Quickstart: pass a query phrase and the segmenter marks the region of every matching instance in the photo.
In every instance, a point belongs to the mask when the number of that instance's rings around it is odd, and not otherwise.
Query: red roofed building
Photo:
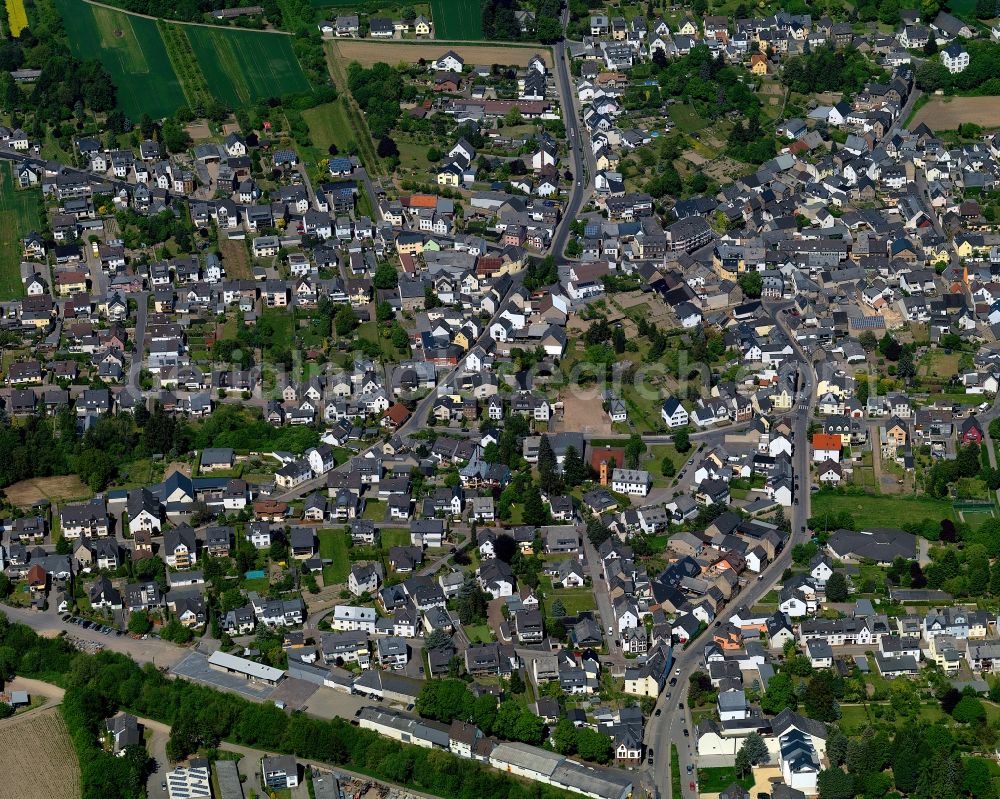
[[[842,441],[840,436],[835,434],[815,433],[812,438],[813,456],[813,461],[820,463],[827,460],[831,460],[839,463]]]
[[[484,277],[489,277],[493,275],[501,269],[503,265],[502,259],[496,256],[489,256],[483,255],[478,258],[476,268],[477,275]]]
[[[410,416],[410,412],[405,406],[400,403],[395,403],[385,411],[382,421],[383,425],[396,429],[400,426],[405,423]]]

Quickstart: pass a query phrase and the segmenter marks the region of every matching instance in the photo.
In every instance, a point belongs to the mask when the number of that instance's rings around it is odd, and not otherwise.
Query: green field
[[[830,491],[820,491],[811,497],[811,516],[820,517],[827,512],[836,513],[849,512],[854,518],[856,525],[876,527],[899,527],[906,523],[929,519],[940,520],[946,518],[959,521],[950,501],[936,499],[925,496],[898,496],[863,494],[841,494]]]
[[[308,90],[310,86],[292,50],[290,37],[263,32],[191,26],[186,31],[203,72],[217,99],[233,108],[248,105],[258,100]]]
[[[11,165],[5,161],[0,166],[0,299],[14,299],[22,297],[24,293],[20,275],[20,263],[22,250],[20,240],[38,226],[39,194],[33,190],[16,191],[13,186]],[[47,268],[39,266],[43,272]]]
[[[350,566],[347,534],[342,530],[320,530],[318,534],[320,557],[325,560],[331,560],[330,564],[324,566],[323,571],[324,584],[328,585],[347,582]]]
[[[155,119],[170,115],[185,103],[184,94],[169,59],[155,21],[107,8],[90,5],[79,0],[55,0],[55,5],[63,18],[73,54],[80,58],[92,58],[96,55],[109,72],[118,89],[118,103],[123,112],[135,121],[145,112]]]
[[[434,27],[434,35],[436,39],[447,40],[456,40],[479,41],[483,39],[481,7],[479,0],[431,0],[432,20]]]
[[[340,154],[344,155],[356,149],[355,143],[342,101],[337,101],[320,105],[302,112],[303,117],[308,125],[311,138],[315,147],[322,152],[322,157],[326,157],[330,144],[336,145]]]
[[[703,128],[707,125],[707,121],[699,115],[697,111],[689,105],[675,104],[670,107],[669,115],[679,130],[685,133],[689,133],[697,131]]]

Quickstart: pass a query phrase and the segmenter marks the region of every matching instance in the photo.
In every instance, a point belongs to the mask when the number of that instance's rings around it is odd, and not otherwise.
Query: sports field
[[[186,31],[203,73],[218,100],[232,107],[245,106],[258,100],[289,93],[309,90],[310,86],[292,50],[290,37],[263,32],[188,26]]]
[[[13,186],[11,167],[10,163],[4,162],[0,164],[0,299],[13,299],[23,296],[23,286],[20,279],[21,244],[20,239],[38,227],[38,210],[39,196],[36,190],[16,191]]]
[[[483,39],[481,3],[477,0],[431,0],[432,20],[434,27],[434,38],[442,40],[461,40],[478,41]]]
[[[27,14],[23,0],[6,0],[6,5],[9,27],[11,36],[18,37],[23,29],[28,27],[28,21]]]
[[[53,0],[63,18],[73,55],[85,59],[97,56],[110,74],[118,89],[118,103],[122,111],[133,120],[138,120],[143,112],[156,119],[170,115],[185,103],[184,94],[172,67],[155,21],[108,8],[90,5],[79,0]]]

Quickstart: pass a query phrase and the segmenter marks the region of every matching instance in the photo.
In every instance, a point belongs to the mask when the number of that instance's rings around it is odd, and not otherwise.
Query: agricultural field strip
[[[268,37],[266,33],[201,27],[191,27],[186,30],[202,70],[211,85],[217,87],[216,98],[234,106],[247,105],[257,100],[290,92],[308,90],[309,84],[287,38]]]
[[[197,103],[199,98],[211,97],[234,107],[244,106],[263,98],[309,89],[309,84],[287,36],[204,25],[162,21],[93,4],[84,0],[56,0],[57,7],[64,19],[74,53],[81,57],[93,57],[96,43],[98,56],[115,79],[122,109],[135,120],[144,112],[156,118],[167,116],[183,105]]]
[[[6,786],[5,795],[22,799],[77,799],[81,793],[79,764],[65,724],[58,709],[53,708],[26,716],[14,717],[0,723],[0,769]]]
[[[29,25],[26,9],[24,4],[24,0],[6,0],[6,4],[10,35],[16,38],[20,35],[21,31]]]
[[[185,31],[181,27],[161,20],[157,24],[169,58],[189,104],[193,106],[204,103],[212,99],[213,95],[198,61],[191,43]]]
[[[479,41],[483,39],[482,25],[481,6],[478,0],[431,0],[432,21],[435,27],[435,38],[444,39]]]
[[[501,46],[493,44],[458,43],[451,46],[438,40],[431,42],[345,40],[336,42],[337,49],[346,62],[356,61],[367,68],[380,61],[393,65],[402,62],[413,64],[421,58],[428,60],[439,58],[443,48],[453,50],[465,59],[467,63],[484,64],[501,63],[524,67],[535,53],[539,54],[549,68],[553,66],[550,47],[513,44]]]

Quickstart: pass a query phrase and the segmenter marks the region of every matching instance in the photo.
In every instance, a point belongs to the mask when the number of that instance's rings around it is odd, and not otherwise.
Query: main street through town
[[[710,640],[712,627],[688,643],[683,650],[675,649],[671,681],[677,681],[661,693],[646,728],[646,747],[653,752],[653,765],[646,761],[642,778],[647,791],[651,796],[669,799],[682,799],[672,796],[671,771],[671,744],[677,748],[683,797],[697,797],[696,735],[687,704],[687,688],[691,675],[700,668],[704,668],[703,647]],[[792,336],[784,317],[791,303],[780,303],[769,307],[779,327],[789,339],[803,366],[798,379],[797,403],[786,415],[794,426],[795,446],[793,458],[794,476],[793,504],[790,512],[791,536],[783,549],[756,580],[750,583],[730,600],[720,617],[728,610],[744,606],[751,607],[763,597],[791,564],[791,554],[794,546],[805,541],[809,535],[806,524],[809,517],[810,490],[807,436],[810,415],[816,404],[817,378],[809,358]]]

